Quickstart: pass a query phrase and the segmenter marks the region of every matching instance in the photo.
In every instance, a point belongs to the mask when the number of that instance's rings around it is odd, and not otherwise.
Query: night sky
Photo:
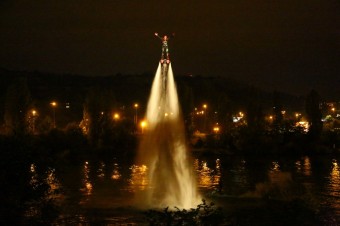
[[[177,36],[169,42],[170,54],[175,75],[224,76],[251,83],[260,87],[304,96],[314,87],[322,97],[334,100],[340,100],[339,52],[339,1],[323,0],[282,0],[272,1],[252,0],[248,1],[236,0],[187,0],[165,1],[105,0],[0,0],[0,67],[12,70],[21,70],[90,75],[137,74],[156,71],[161,52],[161,41],[154,36],[154,31],[163,34],[175,32]]]

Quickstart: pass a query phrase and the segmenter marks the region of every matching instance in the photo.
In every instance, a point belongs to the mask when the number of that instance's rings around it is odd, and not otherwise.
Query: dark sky
[[[161,43],[153,34],[157,31],[161,34],[176,32],[176,37],[169,42],[173,71],[177,75],[225,76],[248,82],[259,86],[300,95],[305,95],[314,87],[322,97],[340,100],[339,51],[339,3],[335,0],[277,0],[273,1],[251,0],[247,1],[237,0],[178,0],[174,1],[106,0],[0,0],[0,67],[15,70],[37,70],[45,72],[70,73],[89,75],[101,75],[155,72],[160,57]]]

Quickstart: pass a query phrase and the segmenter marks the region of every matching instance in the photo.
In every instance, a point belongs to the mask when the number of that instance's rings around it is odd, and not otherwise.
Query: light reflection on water
[[[89,162],[87,161],[84,162],[83,171],[83,175],[84,175],[82,180],[83,184],[83,186],[84,187],[80,188],[80,192],[81,190],[85,196],[90,196],[92,194],[93,186],[90,179],[90,169]]]
[[[146,189],[148,184],[147,171],[147,167],[144,165],[133,165],[129,168],[131,171],[131,177],[130,177],[127,190],[132,192],[141,191]]]
[[[329,198],[332,202],[332,207],[333,205],[336,209],[337,210],[336,212],[340,217],[340,170],[338,161],[335,159],[333,159],[332,162],[332,168],[329,177],[329,182],[327,187],[327,191],[326,193]]]
[[[111,179],[116,180],[120,179],[122,176],[120,172],[119,173],[119,169],[120,171],[118,163],[114,163],[113,165],[113,169]]]
[[[307,157],[304,157],[304,161],[303,166],[304,166],[303,171],[304,175],[309,176],[311,176],[312,172],[312,169],[309,157],[305,156]]]
[[[206,161],[195,159],[194,164],[195,169],[197,174],[198,182],[199,187],[204,188],[212,188],[214,189],[219,185],[221,176],[220,164],[220,160],[218,159],[215,160],[215,165],[209,167],[207,161]]]
[[[334,158],[321,160],[317,158],[304,157],[300,159],[288,160],[289,162],[274,160],[260,160],[251,164],[249,160],[239,159],[229,160],[217,158],[213,159],[208,159],[197,158],[193,160],[193,167],[196,173],[199,190],[205,192],[211,192],[223,188],[223,192],[228,195],[241,195],[247,192],[255,189],[256,184],[261,183],[267,183],[282,184],[282,181],[291,181],[305,187],[308,192],[312,194],[320,201],[322,205],[330,207],[340,216],[340,164],[339,159]],[[79,185],[76,180],[72,180],[76,189],[71,190],[67,195],[70,196],[81,196],[78,203],[83,204],[93,204],[93,200],[104,199],[106,207],[117,201],[116,205],[122,205],[125,199],[133,199],[133,195],[137,192],[148,189],[147,167],[145,165],[125,164],[121,161],[115,159],[109,162],[85,161],[77,168],[72,168],[79,173],[72,172],[56,173],[57,169],[49,168],[45,174],[45,180],[49,185],[51,194],[57,190],[67,188],[70,184],[65,183],[65,178],[79,175]],[[31,164],[29,170],[31,177],[30,183],[33,187],[37,185],[38,181],[41,177],[35,164]]]
[[[50,198],[55,198],[60,197],[61,199],[61,194],[58,192],[61,187],[61,185],[56,175],[55,169],[51,168],[49,168],[47,172],[47,176],[46,181],[49,186],[49,191],[48,191]]]
[[[36,189],[41,185],[40,181],[43,180],[49,186],[45,198],[52,199],[62,199],[63,197],[61,193],[58,191],[61,189],[61,185],[56,175],[55,169],[50,167],[46,169],[45,175],[39,175],[36,164],[32,163],[30,166],[30,175],[31,173],[30,185],[34,188],[32,189]]]
[[[97,174],[99,178],[104,178],[105,176],[105,163],[101,162],[100,161],[100,165],[97,171]]]
[[[30,171],[31,175],[30,184],[33,188],[34,189],[36,188],[38,181],[38,175],[36,171],[36,166],[33,162],[30,167]]]

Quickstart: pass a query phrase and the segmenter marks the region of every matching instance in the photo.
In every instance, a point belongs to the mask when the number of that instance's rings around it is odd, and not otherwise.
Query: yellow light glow
[[[36,116],[37,112],[36,110],[32,110],[32,115],[35,116]]]
[[[141,128],[141,133],[143,134],[144,133],[144,129],[147,127],[147,123],[144,119],[143,122],[142,120],[140,124]]]
[[[198,177],[198,182],[201,187],[205,187],[218,186],[218,185],[220,181],[221,173],[219,167],[219,161],[216,161],[216,168],[214,169],[209,168],[206,161],[200,161],[196,160],[194,165],[195,165],[196,170]]]
[[[135,103],[134,106],[136,108],[140,107],[139,106],[138,103]]]
[[[215,126],[213,129],[214,132],[217,133],[221,130],[220,129],[218,126]]]
[[[116,163],[115,162],[113,172],[111,177],[113,180],[117,180],[121,178],[122,175],[120,174],[119,169],[119,165]]]
[[[118,113],[114,113],[114,117],[113,115],[114,120],[116,120],[120,119],[120,115]]]
[[[207,104],[203,104],[203,108],[206,109],[207,109]]]
[[[54,101],[50,103],[52,107],[56,107],[57,106],[57,102]]]
[[[144,190],[146,189],[148,184],[147,169],[148,169],[146,165],[132,165],[134,166],[130,167],[131,173],[131,178],[129,181],[129,185],[128,189],[131,191]]]

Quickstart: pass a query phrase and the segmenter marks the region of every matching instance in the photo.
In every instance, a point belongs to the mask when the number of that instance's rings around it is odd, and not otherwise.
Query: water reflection
[[[299,172],[300,173],[302,168],[301,167],[301,161],[299,160],[295,162],[295,164],[297,172]]]
[[[207,161],[201,161],[197,159],[194,162],[194,166],[197,173],[199,187],[204,188],[216,188],[220,183],[221,173],[221,169],[220,160],[218,159],[215,160],[215,167],[209,167]]]
[[[38,185],[38,175],[36,171],[36,165],[32,163],[30,166],[30,171],[31,175],[30,184],[33,188],[34,189],[36,189]]]
[[[312,172],[312,168],[309,157],[305,156],[302,160],[299,160],[295,162],[296,170],[299,173],[301,173],[307,176],[311,176]]]
[[[248,170],[246,166],[246,161],[242,159],[242,160],[236,162],[236,165],[230,170],[231,178],[233,180],[229,181],[233,183],[233,184],[237,184],[237,187],[241,187],[243,188],[247,186],[249,182]],[[236,189],[234,190],[238,190],[240,189]]]
[[[51,168],[48,168],[47,172],[47,176],[46,181],[49,186],[49,189],[48,194],[50,198],[55,198],[59,196],[60,196],[59,191],[59,190],[61,187],[61,185],[59,181],[56,176],[55,169]]]
[[[97,172],[97,176],[100,178],[104,178],[105,176],[105,163],[104,162],[100,162],[99,168],[98,168]]]
[[[329,178],[330,178],[328,189],[327,188],[330,197],[333,203],[333,206],[337,209],[337,213],[340,214],[340,170],[338,161],[335,159],[333,159],[332,162],[332,167]]]
[[[272,162],[272,166],[270,170],[272,172],[276,172],[280,171],[280,166],[278,162],[274,161]]]
[[[90,180],[90,169],[89,162],[87,161],[84,162],[83,171],[83,178],[82,183],[83,181],[83,186],[80,190],[86,195],[88,196],[92,194],[93,186]]]
[[[300,192],[293,189],[287,190],[288,185],[298,185],[304,187],[304,193],[312,195],[321,205],[335,209],[336,214],[340,215],[340,163],[339,159],[333,158],[327,158],[318,156],[318,158],[308,157],[304,157],[298,160],[283,160],[263,159],[259,160],[247,159],[247,161],[240,158],[216,159],[208,159],[198,158],[194,159],[194,168],[200,190],[205,194],[209,194],[222,188],[223,194],[232,195],[241,195],[254,190],[255,186],[260,183],[270,186],[276,186],[282,190],[274,190],[281,192],[288,197],[294,197],[299,194],[294,192]],[[80,204],[104,206],[121,205],[132,199],[133,195],[139,191],[143,192],[150,188],[148,181],[147,174],[148,168],[144,165],[135,165],[115,159],[107,162],[85,161],[74,167],[67,168],[64,173],[59,172],[58,169],[50,168],[43,170],[37,165],[33,163],[27,169],[30,174],[30,184],[33,188],[38,187],[41,181],[46,181],[50,188],[49,194],[54,195],[55,192],[61,189],[66,190],[66,195],[69,199],[61,199],[66,201],[73,199],[74,203]]]
[[[290,178],[290,174],[285,173],[281,172],[281,168],[278,162],[277,161],[273,161],[271,164],[271,166],[268,174],[269,180],[270,183],[275,184],[280,184],[286,183],[288,177],[289,178]]]
[[[304,157],[304,161],[303,166],[304,166],[303,173],[304,175],[309,176],[312,174],[312,168],[309,157],[305,156],[307,157]]]
[[[129,179],[129,183],[128,190],[134,192],[135,192],[138,190],[140,190],[141,191],[146,189],[148,184],[147,171],[147,166],[145,165],[133,165],[129,168],[131,171],[131,178]]]
[[[120,172],[119,171],[119,167],[118,163],[114,163],[113,166],[113,170],[111,178],[114,180],[117,180],[121,178],[122,176]]]
[[[45,172],[41,173],[38,172],[36,164],[32,163],[30,166],[30,172],[31,176],[30,180],[30,184],[34,190],[40,188],[38,187],[42,185],[41,181],[45,183],[49,186],[46,194],[46,198],[61,198],[61,194],[59,192],[60,188],[61,190],[61,185],[58,179],[57,180],[55,169],[49,167]]]

